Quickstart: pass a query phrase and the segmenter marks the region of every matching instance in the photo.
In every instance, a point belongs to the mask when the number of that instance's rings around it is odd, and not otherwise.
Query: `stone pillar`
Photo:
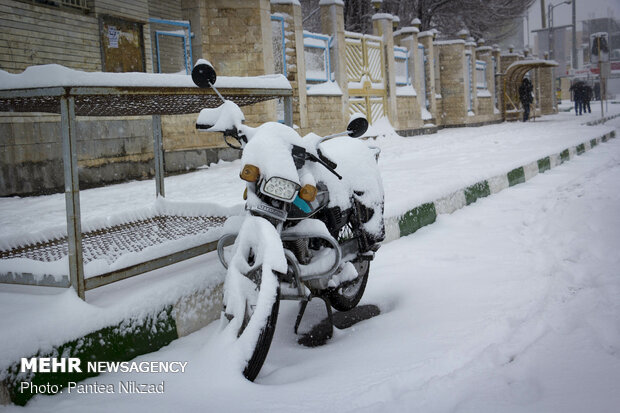
[[[466,123],[467,116],[466,85],[464,69],[466,69],[465,48],[465,40],[461,39],[454,40],[438,41],[434,43],[438,47],[441,71],[441,90],[443,110],[441,114],[442,124],[448,126],[453,126],[462,125]]]
[[[501,112],[502,105],[503,99],[503,76],[501,76],[501,51],[498,45],[493,45],[492,56],[495,61],[495,68],[492,70],[494,82],[494,95],[495,99],[494,101],[497,109]]]
[[[271,21],[271,8],[269,0],[201,0],[201,7],[206,8],[201,15],[201,34],[202,56],[211,62],[219,76],[256,76],[274,73]],[[258,124],[269,120],[276,121],[275,101],[270,101],[245,107],[244,113],[249,124]]]
[[[393,126],[398,130],[398,125],[396,125],[397,114],[396,99],[395,65],[394,58],[394,49],[393,26],[392,27],[393,16],[385,13],[379,13],[372,16],[373,24],[373,31],[376,36],[382,37],[383,41],[385,62],[385,70],[384,81],[386,82],[387,100],[387,105],[386,110],[388,118]]]
[[[181,3],[182,13],[183,19],[189,21],[193,37],[191,41],[192,45],[192,55],[193,59],[192,66],[198,58],[202,57],[203,53],[202,42],[202,26],[201,21],[205,14],[206,9],[203,3],[195,0],[182,0]]]
[[[399,121],[401,129],[405,128],[410,129],[417,129],[423,127],[421,108],[419,103],[420,93],[419,81],[420,75],[420,70],[418,63],[418,41],[417,37],[420,30],[416,27],[404,27],[394,33],[394,41],[396,45],[407,48],[409,52],[409,56],[408,75],[411,83],[411,87],[415,90],[417,96],[406,95],[397,97],[397,108]],[[404,110],[403,105],[408,111]]]
[[[416,71],[415,62],[417,57],[418,43],[417,37],[420,30],[415,27],[405,27],[393,33],[394,35],[394,44],[409,49],[409,77],[415,90],[418,90],[416,79]]]
[[[307,117],[307,102],[304,45],[301,6],[297,0],[280,0],[276,3],[271,4],[271,11],[280,15],[284,18],[285,28],[285,35],[286,75],[293,89],[293,123],[303,129],[308,126]]]
[[[470,86],[471,90],[466,90],[466,93],[471,94],[471,112],[468,112],[467,123],[473,123],[478,122],[477,115],[479,115],[478,107],[479,108],[477,93],[477,89],[476,62],[477,58],[475,50],[477,44],[472,36],[466,39],[465,48],[467,54],[471,55],[470,66],[465,71],[464,76],[470,76]],[[476,116],[470,116],[472,111]]]
[[[542,115],[557,113],[557,109],[554,103],[554,90],[553,71],[551,67],[539,68],[539,77],[541,93],[541,111]]]
[[[494,98],[495,94],[494,73],[492,52],[493,48],[485,45],[484,39],[479,39],[477,43],[478,46],[475,50],[477,60],[485,63],[485,79],[486,89],[481,90],[481,95],[477,97],[478,99],[478,110],[477,114],[484,116],[479,120],[482,122],[486,122],[499,119],[500,117],[498,111],[495,107],[495,102]]]
[[[333,36],[331,59],[332,69],[335,75],[335,80],[342,92],[342,126],[346,126],[348,119],[349,104],[348,81],[346,66],[346,51],[345,38],[344,15],[344,2],[341,0],[321,0],[319,3],[320,9],[321,29],[323,33],[328,35]],[[338,129],[342,129],[340,125],[333,125]]]
[[[436,57],[434,44],[433,40],[435,36],[434,31],[428,31],[418,34],[419,43],[424,47],[424,53],[426,54],[427,62],[427,66],[423,68],[421,58],[419,54],[423,52],[420,49],[416,50],[417,56],[417,61],[416,63],[419,67],[419,83],[420,93],[418,94],[421,107],[426,108],[426,98],[428,99],[429,105],[428,109],[433,118],[425,120],[426,123],[437,123],[438,116],[436,96],[438,92],[435,80],[435,70],[434,66]],[[422,96],[422,77],[423,75],[426,82],[426,88],[427,96]]]

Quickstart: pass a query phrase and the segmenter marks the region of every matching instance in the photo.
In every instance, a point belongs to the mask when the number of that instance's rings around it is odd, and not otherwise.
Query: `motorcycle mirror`
[[[192,80],[198,87],[203,88],[207,88],[211,87],[215,84],[217,77],[215,70],[211,64],[207,61],[203,59],[199,59],[196,63],[192,70]]]
[[[353,138],[357,138],[363,135],[367,131],[369,124],[366,118],[361,114],[355,114],[351,116],[351,117],[347,126],[347,134]]]

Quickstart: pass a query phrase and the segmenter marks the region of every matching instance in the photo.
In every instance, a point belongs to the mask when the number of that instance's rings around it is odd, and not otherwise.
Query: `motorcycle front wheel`
[[[275,331],[279,311],[280,295],[279,288],[276,292],[275,300],[271,308],[269,315],[260,330],[253,352],[244,369],[243,374],[249,381],[254,381],[258,375],[265,361],[268,354]],[[254,307],[246,304],[246,310],[243,316],[243,320],[240,328],[237,334],[238,337],[242,337],[248,325],[254,314]],[[260,285],[260,274],[262,271],[262,266],[259,266],[246,275],[246,277],[256,283],[258,289]],[[231,322],[232,316],[226,315],[226,318]]]
[[[358,277],[350,281],[342,283],[341,285],[336,288],[329,290],[328,294],[330,302],[333,308],[339,311],[348,311],[354,308],[360,301],[364,293],[369,275],[370,261],[366,260],[358,260],[352,262],[358,273]]]

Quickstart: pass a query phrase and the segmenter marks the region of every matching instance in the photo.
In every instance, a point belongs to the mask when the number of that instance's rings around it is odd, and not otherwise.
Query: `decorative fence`
[[[380,37],[350,32],[345,32],[346,70],[348,79],[349,103],[349,114],[363,113],[371,124],[386,115],[387,92],[384,72],[385,62],[383,50],[383,42]]]

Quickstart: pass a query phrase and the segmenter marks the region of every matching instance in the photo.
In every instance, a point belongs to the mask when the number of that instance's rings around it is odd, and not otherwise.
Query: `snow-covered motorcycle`
[[[346,137],[360,137],[367,131],[368,123],[364,116],[352,116],[345,132],[324,137],[313,134],[302,137],[292,128],[276,122],[268,122],[256,128],[245,125],[242,111],[236,104],[222,98],[223,104],[216,109],[202,109],[195,126],[201,130],[223,132],[227,145],[242,150],[240,178],[245,181],[246,215],[227,219],[218,247],[218,255],[227,272],[224,287],[224,305],[222,319],[224,329],[236,335],[235,341],[243,351],[243,375],[252,381],[256,378],[266,358],[275,330],[280,300],[298,300],[300,307],[294,329],[296,334],[308,302],[315,297],[324,301],[330,324],[332,320],[332,307],[339,311],[348,311],[356,306],[364,293],[369,273],[370,262],[384,237],[383,210],[383,189],[377,165],[379,150],[368,146],[366,142]],[[206,60],[200,60],[193,69],[192,78],[199,87],[215,87],[216,73]]]

